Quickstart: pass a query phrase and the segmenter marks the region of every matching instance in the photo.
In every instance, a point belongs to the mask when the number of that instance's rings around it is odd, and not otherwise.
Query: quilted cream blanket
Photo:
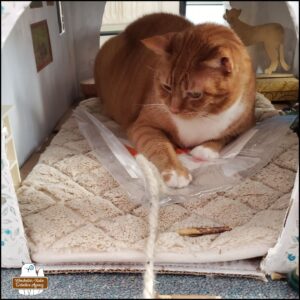
[[[23,182],[17,193],[31,255],[34,262],[44,264],[81,263],[137,263],[144,262],[144,253],[148,232],[147,216],[149,211],[146,205],[136,203],[129,199],[126,194],[97,159],[87,142],[80,133],[75,119],[72,115],[62,126],[31,172]],[[276,154],[270,163],[254,176],[247,179],[239,185],[225,191],[187,200],[183,203],[164,206],[160,208],[159,227],[159,234],[156,246],[156,261],[167,266],[174,264],[219,262],[244,259],[262,256],[275,244],[283,226],[289,203],[298,163],[298,139],[294,133],[290,132],[278,143]],[[195,237],[182,237],[176,231],[185,227],[218,226],[229,225],[233,230],[224,233]],[[81,103],[84,107],[95,115],[100,114],[96,99]]]

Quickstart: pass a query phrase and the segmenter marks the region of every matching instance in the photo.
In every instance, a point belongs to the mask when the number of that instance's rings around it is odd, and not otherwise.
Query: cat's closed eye
[[[201,92],[187,92],[187,96],[192,100],[199,100],[203,97],[203,93]]]
[[[173,92],[172,91],[172,89],[170,85],[163,83],[162,82],[161,86],[163,89],[164,90],[169,93]]]

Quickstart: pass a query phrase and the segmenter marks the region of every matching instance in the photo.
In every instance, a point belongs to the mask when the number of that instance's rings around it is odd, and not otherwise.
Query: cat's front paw
[[[177,170],[173,169],[171,170],[167,170],[162,172],[161,174],[165,182],[168,187],[177,188],[182,188],[187,186],[192,180],[192,175],[186,170]]]
[[[207,147],[200,145],[191,150],[190,154],[194,157],[198,159],[205,160],[211,160],[219,158],[219,152],[216,151],[208,147]]]

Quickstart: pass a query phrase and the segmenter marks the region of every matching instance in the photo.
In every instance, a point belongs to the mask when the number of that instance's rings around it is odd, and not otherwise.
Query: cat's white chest
[[[177,115],[172,114],[172,119],[177,129],[178,137],[183,145],[187,147],[195,146],[207,141],[220,138],[227,128],[235,121],[241,116],[244,110],[244,104],[240,101],[236,101],[233,105],[226,110],[216,115],[209,115],[206,117],[196,117],[192,119],[184,119]]]

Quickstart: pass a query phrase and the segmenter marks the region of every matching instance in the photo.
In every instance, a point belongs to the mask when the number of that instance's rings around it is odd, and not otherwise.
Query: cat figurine
[[[95,59],[94,76],[98,96],[104,108],[104,113],[121,125],[139,153],[144,154],[158,169],[167,186],[175,188],[185,188],[192,180],[192,176],[177,157],[175,147],[191,148],[190,154],[197,159],[208,160],[218,158],[220,150],[229,142],[255,124],[254,110],[255,102],[255,76],[250,58],[241,40],[230,28],[220,25],[207,23],[198,25],[193,24],[181,16],[163,13],[155,13],[144,16],[130,24],[121,34],[108,40],[99,51]]]
[[[279,64],[285,71],[289,70],[290,66],[286,62],[284,56],[284,28],[280,24],[276,23],[270,23],[254,26],[248,24],[240,20],[239,17],[241,13],[241,9],[232,8],[231,10],[226,9],[226,11],[223,17],[228,23],[232,29],[236,32],[246,46],[259,43],[263,43],[267,54],[270,59],[270,63],[269,67],[264,70],[264,74],[271,74],[278,68]]]

